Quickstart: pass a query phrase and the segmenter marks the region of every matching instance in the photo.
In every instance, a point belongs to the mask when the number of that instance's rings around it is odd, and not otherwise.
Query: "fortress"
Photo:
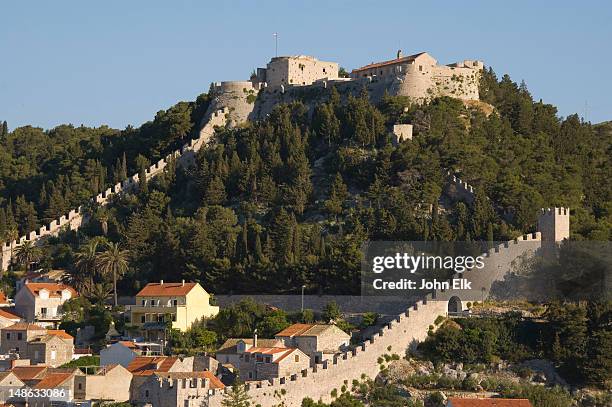
[[[482,61],[466,60],[448,65],[439,65],[436,59],[425,52],[407,56],[398,51],[395,59],[371,64],[353,70],[348,77],[340,77],[338,63],[321,61],[313,57],[301,55],[293,56],[284,56],[272,58],[265,68],[258,68],[248,81],[230,81],[213,83],[211,89],[215,97],[212,106],[213,111],[223,108],[230,108],[229,122],[236,124],[249,120],[256,120],[266,117],[276,104],[299,99],[305,92],[310,96],[311,108],[318,102],[324,100],[323,93],[316,90],[335,86],[341,95],[345,96],[349,94],[358,95],[364,87],[368,90],[371,99],[377,101],[385,94],[410,97],[415,103],[422,103],[436,97],[447,96],[465,100],[479,100],[479,77],[484,66]]]
[[[478,99],[478,83],[483,63],[469,60],[443,67],[426,52],[404,57],[399,53],[393,60],[370,64],[352,71],[349,78],[339,78],[337,64],[303,56],[273,58],[266,68],[261,68],[247,81],[215,83],[211,88],[214,98],[202,123],[199,136],[151,166],[146,172],[147,180],[162,173],[171,161],[187,166],[193,162],[194,154],[214,135],[215,127],[238,124],[247,120],[262,118],[278,103],[297,99],[303,90],[313,92],[315,104],[317,100],[317,89],[323,89],[333,84],[341,95],[356,94],[365,86],[373,100],[379,98],[385,93],[406,96],[419,103],[437,96],[447,96],[470,100]],[[291,376],[259,382],[249,382],[247,386],[253,405],[271,407],[280,404],[299,407],[304,396],[328,402],[344,388],[350,389],[354,380],[361,380],[364,375],[373,378],[380,372],[379,358],[386,354],[404,355],[407,350],[426,338],[437,317],[462,310],[466,305],[465,293],[437,290],[416,301],[366,340],[350,350]],[[538,232],[496,246],[484,254],[489,259],[485,268],[477,272],[475,289],[483,296],[489,295],[495,282],[502,280],[522,256],[540,253],[569,237],[569,208],[564,208],[542,209],[539,217]],[[27,241],[42,245],[47,236],[56,236],[64,230],[76,230],[89,219],[85,207],[79,207],[49,224],[14,241],[2,244],[0,255],[0,268],[6,270],[12,259],[15,248]],[[209,389],[207,393],[189,394],[184,395],[184,405],[220,407],[225,393],[232,389]],[[107,205],[116,195],[135,190],[140,180],[137,174],[93,197],[92,201],[100,205]],[[448,173],[448,196],[471,203],[474,199],[472,186]],[[160,400],[161,405],[177,405],[177,395],[167,392],[168,399]],[[169,379],[160,378],[159,387],[170,386]]]

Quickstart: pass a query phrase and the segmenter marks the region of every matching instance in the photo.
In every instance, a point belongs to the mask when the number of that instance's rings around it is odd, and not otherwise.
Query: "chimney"
[[[257,345],[258,340],[257,329],[255,329],[253,333],[253,347],[257,347],[258,343]]]
[[[185,280],[183,278],[182,282],[182,286],[186,285],[185,284]]]
[[[162,280],[160,280],[160,285],[163,285],[164,281]]]
[[[402,51],[401,49],[397,51],[397,59],[403,58],[402,57]]]

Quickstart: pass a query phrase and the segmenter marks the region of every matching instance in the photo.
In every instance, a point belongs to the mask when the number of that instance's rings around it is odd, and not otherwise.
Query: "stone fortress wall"
[[[58,236],[63,230],[76,230],[88,221],[87,209],[83,206],[79,206],[56,220],[11,242],[2,243],[0,255],[0,271],[7,270],[16,249],[26,241],[32,242],[36,245],[41,245],[48,236]],[[216,127],[225,125],[229,109],[225,108],[210,112],[206,116],[198,138],[192,139],[179,150],[174,151],[149,167],[146,171],[147,181],[163,172],[169,162],[175,159],[178,165],[187,165],[194,161],[195,154],[213,135]],[[104,206],[108,204],[113,197],[119,194],[136,190],[139,183],[139,174],[134,174],[122,182],[117,184],[92,198],[96,204]]]
[[[336,356],[330,360],[290,376],[266,381],[247,382],[248,390],[254,404],[259,404],[263,407],[271,407],[282,402],[289,407],[299,407],[304,397],[329,402],[332,398],[331,394],[335,389],[339,395],[343,386],[350,390],[353,380],[360,380],[363,374],[373,379],[380,372],[379,357],[388,354],[394,353],[403,356],[407,350],[426,338],[428,331],[438,316],[446,316],[449,310],[449,303],[456,297],[464,307],[467,301],[465,295],[476,295],[464,292],[438,290],[417,301],[411,306],[354,349]],[[569,230],[564,227],[569,224],[569,208],[564,208],[542,209],[539,218],[540,232],[520,237],[514,240],[497,245],[484,254],[486,258],[484,269],[480,270],[475,278],[474,290],[480,295],[488,296],[494,283],[500,280],[515,266],[519,259],[536,251],[546,242],[557,244],[563,239],[569,238]],[[207,400],[210,407],[220,407],[225,393],[231,389],[213,390]],[[549,236],[552,229],[565,232]]]

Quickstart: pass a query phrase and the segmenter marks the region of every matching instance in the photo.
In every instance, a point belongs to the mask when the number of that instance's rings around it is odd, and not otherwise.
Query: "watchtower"
[[[548,245],[560,242],[565,239],[569,239],[570,235],[570,209],[563,207],[559,208],[542,208],[538,217],[538,228],[541,233],[543,245]]]

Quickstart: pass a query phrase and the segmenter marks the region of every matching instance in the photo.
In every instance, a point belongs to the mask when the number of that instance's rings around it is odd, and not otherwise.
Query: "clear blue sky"
[[[280,32],[279,54],[306,54],[338,62],[348,69],[375,61],[392,58],[399,47],[406,53],[428,51],[442,64],[464,59],[482,59],[500,75],[507,72],[516,81],[525,80],[534,97],[556,105],[563,116],[577,112],[582,116],[588,103],[588,119],[593,122],[612,120],[612,1],[463,1],[459,2],[364,1],[131,1],[107,0],[99,2],[71,1],[27,1],[3,2],[0,21],[0,120],[8,120],[10,129],[27,124],[50,128],[62,123],[95,126],[103,124],[122,129],[128,124],[138,125],[180,100],[192,100],[214,81],[246,79],[254,67],[263,66],[274,53],[273,31]]]

